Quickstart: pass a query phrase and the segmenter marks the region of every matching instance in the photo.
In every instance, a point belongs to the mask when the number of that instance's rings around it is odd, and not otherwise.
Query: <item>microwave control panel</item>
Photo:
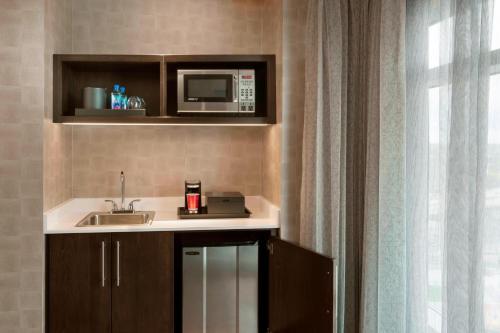
[[[238,86],[239,92],[239,112],[246,113],[255,113],[255,70],[239,70],[239,82]]]

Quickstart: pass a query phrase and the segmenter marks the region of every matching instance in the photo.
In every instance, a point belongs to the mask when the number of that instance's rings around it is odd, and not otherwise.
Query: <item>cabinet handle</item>
[[[101,267],[102,275],[101,277],[102,287],[105,287],[105,243],[103,240],[101,243]]]
[[[116,286],[119,287],[120,285],[120,241],[118,241],[116,242],[116,246],[117,252],[116,250],[117,258],[117,265],[116,269],[117,271],[117,275]]]

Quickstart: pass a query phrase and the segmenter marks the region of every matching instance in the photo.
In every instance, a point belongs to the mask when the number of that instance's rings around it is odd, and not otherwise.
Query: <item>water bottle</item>
[[[117,110],[121,109],[121,97],[120,88],[119,84],[114,84],[113,90],[111,94],[111,108],[115,110]]]
[[[125,90],[126,90],[124,86],[122,86],[120,87],[121,99],[121,108],[122,110],[126,110],[127,108],[128,98],[126,94],[125,95]]]

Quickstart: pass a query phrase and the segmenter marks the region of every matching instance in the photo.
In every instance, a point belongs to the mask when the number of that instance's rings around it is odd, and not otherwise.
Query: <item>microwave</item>
[[[188,69],[177,69],[177,105],[179,114],[222,113],[254,114],[256,105],[255,73],[255,69]]]

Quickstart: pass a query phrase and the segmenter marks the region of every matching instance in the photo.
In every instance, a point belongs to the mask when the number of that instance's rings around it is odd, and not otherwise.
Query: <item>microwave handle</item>
[[[238,76],[237,74],[233,74],[233,102],[237,103],[239,99],[238,82]]]

